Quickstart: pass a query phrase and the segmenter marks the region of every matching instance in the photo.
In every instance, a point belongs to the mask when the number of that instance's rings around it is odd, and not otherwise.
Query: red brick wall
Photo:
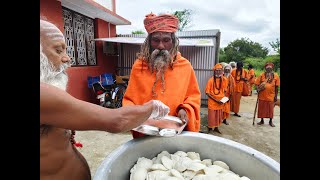
[[[87,88],[87,76],[97,76],[103,73],[113,73],[117,65],[117,56],[106,56],[103,52],[103,42],[96,42],[96,50],[97,66],[75,67],[69,68],[68,73],[69,75],[68,92],[74,96],[78,98],[89,102],[98,103],[98,101],[91,90]],[[104,38],[109,37],[108,23],[103,20],[99,19],[95,19],[95,38]],[[109,35],[114,38],[116,34],[114,25],[113,24]]]
[[[54,0],[40,0],[40,18],[44,20],[46,20],[54,24],[63,32],[64,30],[64,26],[62,14],[62,9],[61,2]]]
[[[74,67],[68,68],[67,72],[69,76],[69,81],[67,90],[70,94],[79,99],[90,102],[96,103],[98,102],[95,97],[91,91],[87,86],[87,76],[95,76],[99,75],[103,73],[114,73],[117,63],[117,56],[106,56],[103,52],[103,46],[102,42],[96,42],[96,50],[97,66]],[[64,33],[64,26],[62,14],[62,7],[60,2],[55,0],[40,0],[40,16],[41,18],[49,21],[54,24]],[[95,38],[104,38],[109,37],[108,22],[100,19],[95,19]],[[110,25],[110,37],[116,37],[116,30],[115,25]]]

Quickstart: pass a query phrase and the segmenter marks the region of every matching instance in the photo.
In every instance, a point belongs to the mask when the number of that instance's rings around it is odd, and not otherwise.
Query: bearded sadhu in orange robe
[[[227,78],[228,82],[226,93],[226,97],[230,98],[229,99],[224,105],[223,112],[223,123],[227,125],[229,125],[229,124],[226,119],[230,117],[230,99],[231,99],[234,92],[235,83],[234,80],[233,76],[230,73],[232,68],[229,64],[224,67],[224,72],[223,76]]]
[[[261,75],[257,78],[256,79],[255,83],[257,87],[258,93],[258,113],[257,117],[262,119],[261,120],[258,124],[259,125],[265,124],[263,118],[270,118],[269,123],[270,126],[275,127],[275,126],[272,121],[273,117],[275,102],[277,101],[278,89],[280,85],[280,80],[279,76],[275,73],[273,72],[274,64],[272,63],[266,63],[265,66],[265,72],[261,73]]]
[[[144,21],[145,27],[148,33],[147,38],[142,46],[141,51],[138,55],[138,59],[134,63],[131,71],[129,83],[123,99],[123,106],[136,105],[141,105],[150,100],[159,100],[168,106],[170,109],[169,115],[176,116],[183,120],[187,123],[184,130],[196,132],[200,131],[200,103],[201,95],[196,76],[194,71],[189,61],[183,57],[178,50],[178,39],[174,33],[175,33],[178,27],[178,19],[174,16],[165,14],[157,16],[153,14],[149,14]],[[145,135],[132,130],[132,134],[134,138],[140,137]]]
[[[244,69],[243,68],[243,63],[241,62],[237,62],[236,67],[237,65],[237,68],[232,70],[231,73],[235,81],[235,88],[234,93],[232,97],[232,101],[231,110],[232,111],[235,113],[234,116],[241,117],[238,113],[239,113],[241,96],[242,96],[243,86],[243,84],[246,80],[247,82],[248,72]]]
[[[207,96],[208,96],[208,133],[210,133],[214,127],[213,131],[215,131],[219,133],[221,133],[219,129],[217,128],[221,125],[223,118],[223,112],[224,104],[220,101],[224,96],[225,98],[225,93],[227,89],[228,84],[228,80],[222,75],[223,73],[223,69],[221,64],[216,64],[213,69],[214,73],[214,75],[208,80],[205,91]]]

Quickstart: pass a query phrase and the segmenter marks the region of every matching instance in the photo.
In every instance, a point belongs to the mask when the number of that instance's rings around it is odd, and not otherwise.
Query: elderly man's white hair
[[[228,64],[232,67],[236,67],[236,62],[232,61]]]
[[[64,71],[71,65],[66,63],[60,65],[60,67],[54,67],[54,66],[43,51],[42,41],[44,37],[48,38],[48,40],[56,40],[59,38],[63,38],[64,41],[64,37],[60,30],[54,25],[53,24],[46,21],[40,20],[40,82],[43,82],[57,87],[63,90],[66,90],[68,79],[67,75]]]
[[[226,69],[230,69],[230,72],[228,73],[226,73],[224,72],[225,77],[229,77],[229,76],[231,72],[232,68],[231,65],[227,64],[228,65],[224,66],[224,71]]]
[[[223,68],[228,64],[224,62],[219,63],[221,64]]]
[[[40,39],[41,41],[41,36],[44,36],[50,38],[52,40],[60,39],[64,39],[64,35],[63,34],[59,29],[58,27],[53,24],[49,22],[44,20],[40,20]]]
[[[231,65],[227,64],[226,65],[225,67],[224,65],[224,69],[230,69],[231,70],[232,69]]]

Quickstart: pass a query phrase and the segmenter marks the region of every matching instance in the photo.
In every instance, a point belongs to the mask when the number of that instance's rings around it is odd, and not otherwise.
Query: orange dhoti
[[[221,122],[222,124],[223,116],[223,109],[217,110],[208,109],[208,127],[210,128],[214,128],[220,126]]]
[[[238,114],[240,106],[240,102],[242,94],[241,92],[234,92],[234,94],[232,96],[232,102],[231,100],[232,104],[231,107],[233,108],[232,110],[233,112]]]
[[[274,110],[274,103],[273,101],[269,101],[259,100],[258,105],[258,118],[273,118]]]
[[[229,98],[230,107],[230,111],[233,112],[234,112],[234,105],[233,100],[233,96],[231,96],[230,100]]]
[[[248,85],[249,91],[249,95],[252,95],[252,88],[254,84],[249,83]]]
[[[229,101],[224,104],[223,113],[223,119],[226,119],[230,117],[230,101]]]

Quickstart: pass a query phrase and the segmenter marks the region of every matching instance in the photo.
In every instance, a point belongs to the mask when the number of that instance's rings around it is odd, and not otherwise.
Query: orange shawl
[[[231,71],[231,75],[233,76],[235,83],[235,87],[234,92],[242,92],[243,90],[243,85],[244,81],[242,80],[239,79],[241,78],[248,78],[248,71],[247,71],[244,69],[242,69],[242,75],[240,78],[240,73],[239,71],[237,75],[236,73],[236,69],[234,69]]]
[[[275,93],[275,86],[280,86],[280,80],[279,76],[275,73],[274,74],[274,78],[271,83],[266,83],[265,88],[264,90],[260,91],[258,97],[259,95],[259,100],[268,101],[274,101]],[[255,82],[256,86],[259,86],[261,83],[266,81],[265,76],[265,72],[262,72],[258,78],[257,78]]]
[[[227,89],[228,84],[228,80],[226,77],[222,76],[221,83],[222,83],[221,86],[219,80],[216,80],[216,83],[218,84],[215,85],[213,76],[212,78],[211,76],[207,83],[205,91],[208,95],[209,94],[215,99],[219,101],[220,100],[225,96],[225,93]],[[213,110],[218,110],[223,109],[224,104],[220,104],[213,100],[209,97],[208,98],[208,109]],[[221,87],[221,89],[219,90],[216,88],[214,87]]]
[[[255,83],[255,78],[256,80],[255,76],[255,73],[253,69],[250,69],[248,75],[249,82],[251,85]],[[250,77],[253,76],[253,77],[251,80]]]
[[[164,93],[161,93],[162,90],[161,85],[161,81],[158,81],[155,90],[157,97],[152,97],[152,87],[156,78],[155,71],[152,75],[150,70],[145,62],[142,64],[142,59],[137,59],[134,64],[131,71],[129,83],[123,99],[123,106],[134,105],[141,105],[153,99],[160,100],[165,104],[170,107],[169,115],[177,116],[178,111],[181,107],[186,110],[189,120],[185,130],[189,131],[198,132],[200,128],[200,109],[201,95],[195,73],[189,61],[183,57],[178,52],[177,59],[173,65],[173,69],[168,68],[165,73],[165,87],[166,89]]]

